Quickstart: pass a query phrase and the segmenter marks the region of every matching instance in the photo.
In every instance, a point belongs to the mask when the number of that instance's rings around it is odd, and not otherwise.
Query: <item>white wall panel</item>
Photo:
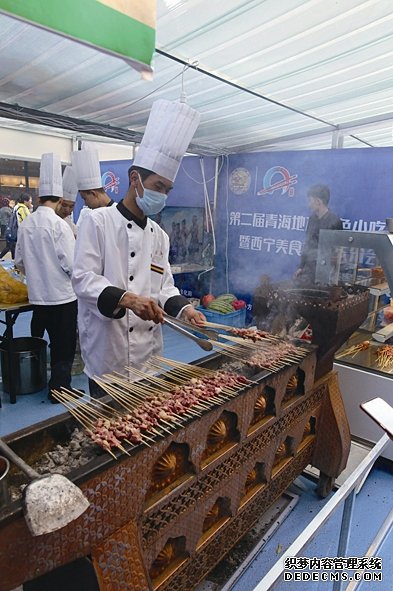
[[[72,147],[72,140],[69,138],[64,138],[60,137],[5,128],[0,128],[0,157],[21,159],[28,160],[40,160],[42,153],[54,152],[59,155],[63,163],[70,163],[70,154]]]

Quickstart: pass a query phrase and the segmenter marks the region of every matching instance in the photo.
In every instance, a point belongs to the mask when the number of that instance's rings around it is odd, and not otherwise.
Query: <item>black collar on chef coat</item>
[[[127,209],[124,205],[123,200],[118,203],[117,208],[118,210],[127,220],[132,221],[142,229],[144,230],[147,224],[147,217],[143,217],[145,218],[143,220],[139,219]]]

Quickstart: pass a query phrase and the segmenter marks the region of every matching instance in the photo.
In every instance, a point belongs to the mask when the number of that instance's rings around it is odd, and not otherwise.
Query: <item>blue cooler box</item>
[[[207,309],[202,307],[196,308],[203,313],[208,321],[234,327],[241,328],[245,326],[246,318],[246,308],[240,310],[224,314],[216,311],[211,311]]]

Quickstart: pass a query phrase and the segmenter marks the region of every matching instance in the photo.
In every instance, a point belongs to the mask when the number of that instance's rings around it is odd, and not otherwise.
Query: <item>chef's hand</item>
[[[197,310],[191,305],[184,307],[180,319],[187,321],[195,325],[199,325],[200,326],[204,325],[206,321],[206,317],[201,312]]]
[[[153,321],[157,324],[163,322],[163,311],[153,299],[142,296],[139,296],[130,292],[126,292],[119,302],[119,307],[129,309],[140,318],[144,320]]]

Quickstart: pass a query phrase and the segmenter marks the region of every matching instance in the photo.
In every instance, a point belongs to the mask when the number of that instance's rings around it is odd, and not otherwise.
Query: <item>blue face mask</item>
[[[144,187],[141,179],[139,179],[143,188],[143,195],[144,196],[140,197],[137,192],[136,202],[138,206],[143,212],[146,216],[158,214],[165,206],[167,195]]]

